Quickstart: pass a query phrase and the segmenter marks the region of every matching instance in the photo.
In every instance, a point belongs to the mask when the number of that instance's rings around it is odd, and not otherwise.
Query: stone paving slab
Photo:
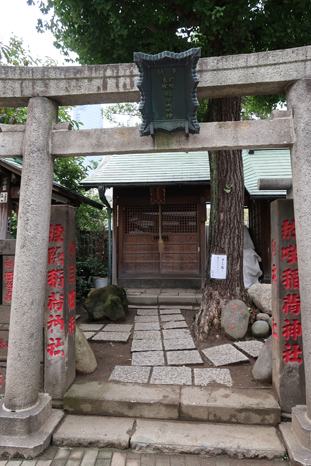
[[[177,308],[176,309],[172,308],[173,309],[160,309],[159,311],[161,315],[174,314],[181,314],[181,310]]]
[[[191,349],[196,349],[195,343],[191,337],[187,337],[189,338],[177,339],[168,339],[170,340],[165,339],[164,342],[164,349],[167,350],[172,350]]]
[[[188,329],[169,329],[167,330],[163,330],[163,335],[164,339],[177,339],[189,337],[191,336],[190,330]]]
[[[240,458],[266,458],[270,459],[283,457],[286,452],[284,447],[278,436],[277,431],[274,427],[266,426],[256,426],[233,424],[234,425],[200,422],[185,422],[159,421],[143,419],[137,419],[137,423],[135,432],[131,438],[131,447],[140,450],[156,451],[180,453],[205,454],[215,455],[220,454],[226,454]],[[225,462],[221,463],[225,466],[231,463]]]
[[[185,320],[182,314],[169,314],[165,315],[161,315],[160,318],[161,322],[176,321],[183,321]]]
[[[193,368],[194,378],[194,384],[197,386],[207,386],[212,383],[216,383],[224,385],[231,387],[233,383],[231,375],[229,369],[205,368]]]
[[[133,336],[133,340],[147,340],[152,339],[157,340],[161,340],[161,334],[160,330],[156,330],[152,331],[134,331]]]
[[[169,351],[166,353],[167,361],[169,365],[173,365],[194,364],[203,364],[203,361],[198,350],[190,350],[188,351]]]
[[[152,373],[150,384],[162,384],[183,385],[192,385],[192,379],[191,368],[181,367],[154,367]]]
[[[239,349],[240,349],[249,355],[254,358],[258,357],[261,350],[264,345],[264,343],[260,341],[254,340],[249,341],[237,342],[232,343]]]
[[[105,332],[130,332],[133,326],[129,324],[109,324],[105,326],[103,330]]]
[[[134,321],[136,323],[146,323],[159,322],[159,317],[155,315],[153,316],[135,316]]]
[[[96,335],[92,337],[92,341],[109,341],[122,342],[126,342],[129,340],[130,334],[131,333],[119,332],[101,332]]]
[[[115,367],[108,380],[114,380],[119,382],[132,383],[146,383],[148,382],[151,370],[151,367],[147,367],[123,366],[115,366]]]
[[[169,322],[163,322],[161,326],[162,326],[163,329],[167,329],[182,328],[188,328],[188,326],[186,322],[184,321],[171,321]]]
[[[241,362],[250,362],[248,358],[231,344],[223,344],[225,345],[220,345],[202,350],[202,353],[217,367],[223,365],[227,365],[236,363]]]
[[[149,351],[147,352],[138,352],[132,353],[132,365],[135,366],[161,366],[165,365],[164,355],[164,351]]]
[[[102,324],[91,324],[87,323],[85,324],[78,324],[79,328],[84,332],[85,331],[95,331],[95,332],[100,330],[105,326]]]
[[[83,333],[86,339],[88,340],[92,338],[96,333],[96,332],[83,331]]]
[[[134,327],[134,331],[144,330],[148,331],[151,330],[160,330],[160,324],[156,322],[153,322],[149,323],[135,323]]]
[[[137,309],[137,315],[140,316],[157,316],[158,314],[158,313],[157,309]]]
[[[146,339],[148,340],[133,340],[131,348],[131,352],[142,351],[161,351],[163,350],[162,341],[160,340],[150,340]]]

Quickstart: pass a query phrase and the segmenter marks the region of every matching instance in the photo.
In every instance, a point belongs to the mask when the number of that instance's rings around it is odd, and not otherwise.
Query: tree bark
[[[200,308],[195,318],[194,330],[197,338],[202,341],[206,341],[210,328],[219,326],[221,310],[230,300],[235,299],[247,300],[246,292],[243,281],[243,248],[244,234],[243,230],[244,218],[244,183],[242,154],[241,150],[231,150],[227,151],[209,151],[209,156],[211,179],[211,210],[205,281],[204,291]],[[220,99],[209,99],[207,121],[235,121],[240,119],[241,103],[241,98],[224,98]],[[227,255],[227,274],[226,279],[210,279],[210,262],[212,254],[222,254]]]

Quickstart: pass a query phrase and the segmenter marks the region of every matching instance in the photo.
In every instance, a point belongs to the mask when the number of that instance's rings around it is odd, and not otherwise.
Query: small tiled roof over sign
[[[257,185],[257,180],[260,178],[292,178],[290,152],[286,147],[285,149],[269,149],[247,150],[243,150],[244,181],[245,186],[251,197],[271,198],[284,197],[286,196],[286,190],[258,190]]]
[[[200,182],[208,182],[210,178],[208,151],[202,152],[191,152],[187,153],[183,152],[161,153],[112,155],[104,156],[100,164],[95,171],[81,182],[82,187],[95,187],[101,184],[110,187],[125,185],[131,185],[166,184]]]

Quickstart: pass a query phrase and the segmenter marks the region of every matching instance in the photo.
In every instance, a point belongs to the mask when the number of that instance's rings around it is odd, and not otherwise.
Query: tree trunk
[[[241,150],[229,150],[227,151],[209,151],[209,156],[211,179],[211,208],[205,282],[201,306],[195,318],[194,330],[197,338],[202,341],[206,340],[210,328],[219,326],[221,310],[232,299],[247,299],[243,281],[243,248],[244,234],[243,230],[244,216],[244,182],[242,156]],[[208,103],[208,121],[235,121],[240,119],[241,98],[223,98],[221,99],[210,99]],[[226,279],[210,279],[210,263],[212,254],[227,255],[227,274]]]

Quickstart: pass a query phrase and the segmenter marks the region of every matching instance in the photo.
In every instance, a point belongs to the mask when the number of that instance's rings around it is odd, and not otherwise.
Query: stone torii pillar
[[[62,417],[62,411],[52,411],[51,398],[48,394],[39,394],[40,362],[42,356],[43,324],[47,257],[53,173],[53,160],[51,156],[51,142],[52,130],[57,118],[57,103],[45,97],[34,97],[29,100],[28,114],[24,141],[23,164],[17,239],[11,314],[6,387],[4,400],[0,402],[0,454],[12,456],[18,455],[30,458],[36,456],[48,446],[52,432]]]
[[[303,354],[305,370],[306,392],[306,406],[298,405],[292,409],[292,424],[285,423],[280,426],[293,464],[306,465],[311,465],[311,279],[311,155],[311,79],[301,79],[290,85],[287,90],[287,98],[288,106],[292,113],[295,141],[291,148],[291,159],[294,201],[295,223],[299,270],[303,350]]]

